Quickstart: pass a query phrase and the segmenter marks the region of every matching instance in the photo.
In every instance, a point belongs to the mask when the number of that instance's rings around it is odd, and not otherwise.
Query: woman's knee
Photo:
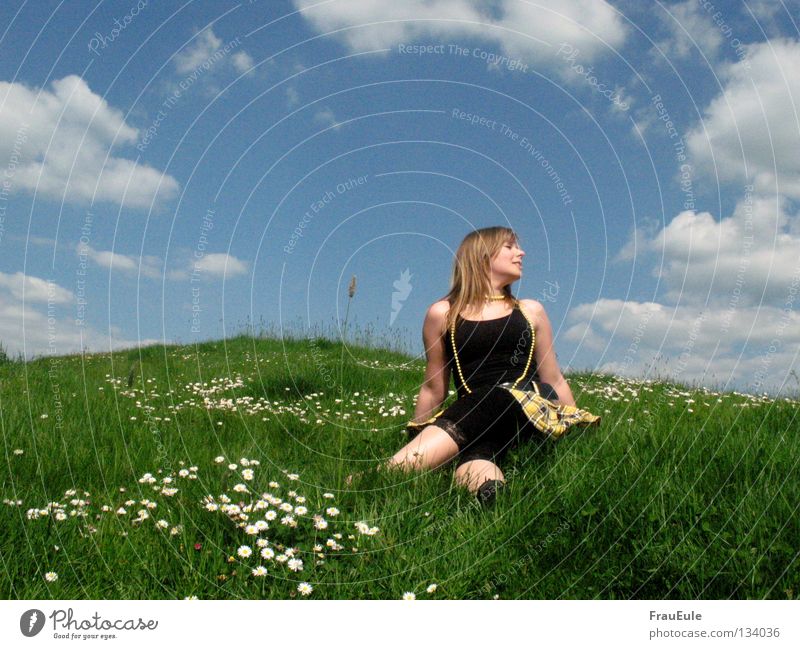
[[[498,466],[489,460],[476,459],[463,463],[456,469],[455,476],[457,483],[468,488],[473,493],[477,492],[479,486],[488,480],[496,480],[505,481],[504,475]]]

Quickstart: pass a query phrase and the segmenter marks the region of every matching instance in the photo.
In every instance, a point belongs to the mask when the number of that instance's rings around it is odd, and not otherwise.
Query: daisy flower
[[[240,558],[249,558],[252,554],[252,549],[248,546],[243,545],[238,548],[237,553]]]
[[[215,463],[220,464],[224,462],[225,462],[225,460],[224,456],[217,456],[214,460]]]
[[[313,591],[313,587],[309,583],[305,582],[301,582],[297,587],[297,591],[303,596],[309,596]]]
[[[270,521],[275,520],[277,517],[277,513],[273,510],[268,510],[264,515],[265,520]]]
[[[333,516],[337,516],[340,512],[336,507],[330,507],[326,509],[326,514],[333,517]]]
[[[249,481],[253,479],[254,477],[254,471],[251,469],[244,469],[242,472],[242,476],[244,480]]]
[[[300,505],[294,508],[295,515],[296,514],[301,516],[306,514],[308,510],[305,506],[301,505]]]
[[[267,569],[262,566],[258,566],[258,567],[252,570],[252,575],[258,577],[262,577],[267,575]]]
[[[329,499],[333,499],[335,497],[334,494],[326,492],[326,493],[323,494],[323,498]]]
[[[403,600],[412,601],[410,600],[415,600],[416,598],[415,594],[412,592],[405,592],[402,597]]]
[[[245,528],[245,534],[252,536],[256,535],[259,533],[259,529],[254,525],[247,525]]]
[[[293,528],[297,526],[297,523],[294,517],[290,515],[286,515],[280,520],[281,524],[288,526]]]
[[[278,483],[274,481],[270,481],[267,485],[271,488],[278,488],[280,487],[279,483]]]
[[[286,512],[292,512],[294,508],[293,507],[290,503],[281,503],[279,507],[280,510]]]
[[[257,547],[261,548],[265,548],[269,545],[269,541],[268,540],[263,538],[259,538],[256,542]]]
[[[315,521],[314,526],[317,530],[322,530],[327,529],[328,525],[327,521],[321,518],[319,518],[319,519]]]
[[[303,560],[295,558],[292,558],[288,560],[287,566],[291,571],[298,572],[303,569]]]
[[[429,593],[434,593],[436,590],[438,586],[436,583],[432,583],[426,588],[426,592]]]
[[[235,492],[239,492],[239,493],[243,492],[247,492],[248,490],[247,486],[241,483],[234,485],[233,489]]]
[[[236,470],[238,467],[238,465],[234,463],[232,463],[228,465],[228,469],[232,471]]]
[[[50,571],[45,574],[44,577],[47,582],[51,582],[51,583],[57,580],[59,575],[55,572]]]
[[[269,526],[267,522],[263,520],[258,520],[254,525],[259,532],[265,530],[269,528]]]
[[[260,554],[263,559],[268,560],[272,560],[275,556],[275,551],[268,547],[264,547],[261,551]]]

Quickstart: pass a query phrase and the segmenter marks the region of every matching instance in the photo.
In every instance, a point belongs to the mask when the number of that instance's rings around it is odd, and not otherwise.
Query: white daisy
[[[438,586],[436,583],[432,583],[426,588],[426,592],[430,593],[434,593],[436,590]]]
[[[53,582],[57,580],[59,575],[55,572],[49,571],[51,572],[47,572],[44,576],[45,580],[49,582]]]
[[[297,590],[301,595],[306,596],[310,595],[313,591],[313,587],[309,583],[305,582],[301,582],[297,587]]]
[[[219,456],[214,459],[214,462],[220,464],[224,462],[225,460],[226,459],[222,456]]]
[[[255,526],[258,531],[263,531],[269,528],[269,524],[265,521],[263,520],[259,520],[255,522]]]
[[[242,493],[243,492],[247,492],[248,490],[247,486],[241,483],[234,485],[233,490],[236,492]]]
[[[295,558],[292,558],[288,560],[287,566],[291,571],[298,572],[303,569],[303,560]]]
[[[242,472],[242,476],[244,480],[249,481],[253,479],[254,477],[254,471],[251,469],[244,469]]]
[[[260,553],[261,557],[266,560],[271,560],[275,557],[275,553],[273,549],[268,547],[264,547]]]
[[[297,523],[294,517],[290,515],[286,515],[281,519],[280,523],[289,527],[293,528],[297,526]]]
[[[323,495],[323,498],[329,499],[333,499],[335,497],[334,494],[325,492]]]
[[[302,505],[298,506],[294,508],[294,513],[301,516],[305,515],[308,511],[306,507]]]
[[[264,515],[265,520],[270,521],[274,520],[277,518],[277,514],[278,513],[273,510],[268,510]]]
[[[412,592],[405,592],[402,597],[403,600],[412,601],[410,600],[415,600],[416,598],[415,594]]]
[[[253,569],[252,571],[252,575],[258,577],[262,577],[267,575],[267,569],[262,566],[257,566],[259,567]]]
[[[248,546],[243,546],[238,547],[237,553],[240,558],[249,558],[252,554],[252,549]]]
[[[326,509],[326,514],[333,517],[333,516],[337,516],[340,512],[336,507],[330,507]]]
[[[279,507],[279,509],[285,512],[292,512],[294,508],[293,507],[290,503],[281,503]]]
[[[327,521],[321,518],[319,518],[319,519],[315,521],[314,526],[317,530],[323,530],[327,529],[328,525]]]
[[[257,535],[259,532],[258,528],[254,525],[247,525],[245,528],[245,534],[252,536]]]

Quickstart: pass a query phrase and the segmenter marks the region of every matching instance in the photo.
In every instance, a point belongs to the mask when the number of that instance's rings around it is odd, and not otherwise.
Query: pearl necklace
[[[512,388],[516,388],[517,384],[527,375],[532,360],[535,343],[535,329],[529,317],[520,306],[518,300],[514,299],[514,308],[518,308],[528,323],[531,333],[531,343],[528,358],[525,367],[521,376],[513,383]],[[451,326],[451,342],[453,350],[453,354],[458,374],[461,380],[461,382],[467,393],[472,393],[472,390],[468,387],[464,378],[460,363],[457,354],[455,338],[455,320]]]

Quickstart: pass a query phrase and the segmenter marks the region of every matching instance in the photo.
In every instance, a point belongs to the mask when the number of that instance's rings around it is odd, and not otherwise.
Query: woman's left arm
[[[553,347],[553,335],[550,321],[542,304],[535,300],[528,299],[520,301],[534,324],[535,338],[534,356],[540,381],[551,385],[558,395],[557,403],[565,405],[576,406],[575,401],[568,384],[563,376],[557,361],[555,351]]]

